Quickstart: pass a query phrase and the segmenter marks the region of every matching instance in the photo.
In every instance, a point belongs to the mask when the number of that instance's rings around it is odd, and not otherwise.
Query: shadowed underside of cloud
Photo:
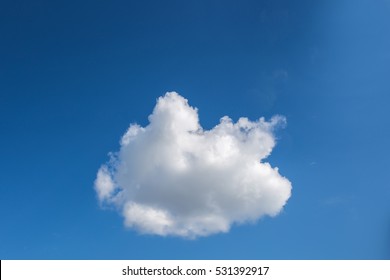
[[[122,213],[127,227],[133,228],[142,233],[162,235],[173,235],[191,238],[222,232],[227,232],[233,223],[240,223],[257,220],[264,215],[275,216],[281,211],[291,194],[291,183],[279,174],[278,169],[263,161],[271,152],[275,144],[273,129],[286,121],[283,117],[275,116],[268,122],[261,118],[254,122],[242,117],[235,123],[228,117],[221,118],[220,123],[210,130],[205,130],[200,126],[197,109],[188,105],[188,101],[173,91],[159,98],[153,112],[149,117],[150,124],[144,127],[132,123],[122,138],[119,152],[111,155],[111,160],[99,169],[95,183],[95,188],[100,202],[106,205],[112,205]]]

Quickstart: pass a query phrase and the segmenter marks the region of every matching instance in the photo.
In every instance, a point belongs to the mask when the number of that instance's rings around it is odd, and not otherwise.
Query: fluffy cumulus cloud
[[[265,215],[274,216],[280,212],[291,195],[291,183],[274,168],[264,160],[271,152],[275,144],[274,129],[286,121],[283,117],[277,116],[268,121],[261,118],[256,121],[251,121],[246,118],[241,118],[235,123],[227,116],[220,118],[220,123],[210,130],[204,130],[199,123],[198,110],[190,106],[185,98],[172,91],[159,98],[153,112],[149,117],[149,125],[143,127],[132,123],[121,139],[119,152],[111,154],[111,159],[99,169],[95,183],[95,189],[100,202],[105,205],[112,205],[122,213],[125,225],[142,233],[162,235],[173,235],[191,238],[229,231],[232,224],[254,221]]]

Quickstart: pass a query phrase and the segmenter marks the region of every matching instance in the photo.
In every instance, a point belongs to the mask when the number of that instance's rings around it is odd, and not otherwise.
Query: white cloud
[[[281,211],[291,194],[291,183],[280,175],[277,168],[272,168],[269,163],[263,161],[271,152],[275,144],[273,129],[286,121],[282,116],[275,116],[268,122],[261,118],[254,122],[242,117],[235,123],[228,117],[221,118],[220,123],[210,130],[203,130],[199,123],[197,108],[189,106],[187,100],[175,92],[171,92],[159,98],[153,112],[149,117],[150,124],[144,127],[132,123],[122,138],[119,152],[111,156],[111,160],[99,169],[95,183],[95,187],[99,200],[103,203],[115,206],[124,215],[125,225],[142,233],[162,235],[173,235],[191,238],[221,232],[227,232],[233,223],[240,223],[257,220],[264,215],[275,216]]]

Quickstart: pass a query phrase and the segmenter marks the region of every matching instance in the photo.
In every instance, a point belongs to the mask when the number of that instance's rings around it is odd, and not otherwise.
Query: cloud
[[[282,116],[274,116],[270,121],[265,121],[263,117],[256,121],[251,121],[246,118],[241,118],[235,123],[227,116],[221,118],[220,123],[210,130],[204,130],[199,123],[198,110],[188,105],[188,101],[175,92],[170,92],[159,98],[153,112],[149,117],[149,125],[143,127],[132,123],[121,139],[119,152],[111,155],[111,159],[99,169],[95,183],[95,188],[98,198],[103,205],[113,205],[123,216],[125,225],[142,233],[162,235],[172,235],[191,238],[229,231],[232,224],[255,221],[265,215],[274,216],[280,212],[291,195],[291,182],[279,174],[278,169],[263,161],[271,152],[275,144],[274,129],[286,122]]]

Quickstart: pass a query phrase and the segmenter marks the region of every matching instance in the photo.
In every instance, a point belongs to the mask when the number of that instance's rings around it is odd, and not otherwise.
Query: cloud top
[[[277,115],[267,122],[262,118],[256,121],[251,121],[246,118],[241,118],[235,123],[228,117],[221,118],[220,123],[210,130],[204,130],[199,123],[198,110],[189,105],[187,100],[175,92],[170,92],[159,98],[153,112],[149,117],[149,125],[142,127],[136,124],[131,124],[126,133],[122,136],[119,152],[111,155],[111,159],[99,169],[95,183],[95,190],[101,203],[115,206],[123,215],[125,225],[142,233],[162,235],[172,235],[191,238],[229,231],[232,224],[259,220],[263,215],[275,216],[281,211],[291,194],[291,183],[280,175],[277,168],[272,168],[269,163],[263,161],[271,152],[275,145],[274,128],[285,123],[285,119]]]

